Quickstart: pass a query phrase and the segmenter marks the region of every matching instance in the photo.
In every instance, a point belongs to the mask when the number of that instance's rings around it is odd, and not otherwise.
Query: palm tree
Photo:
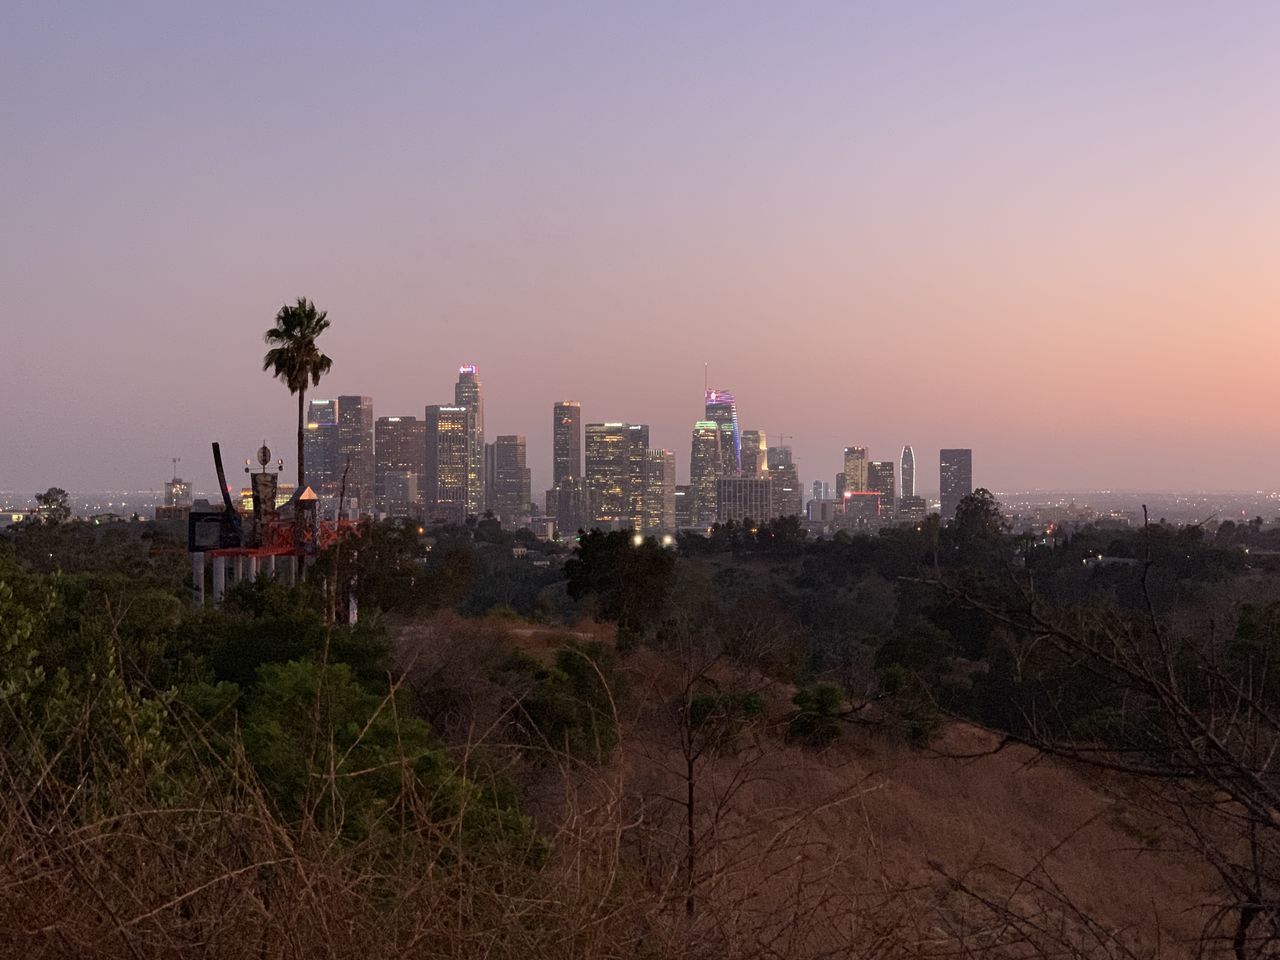
[[[264,356],[263,370],[284,381],[290,392],[298,395],[297,467],[298,471],[297,490],[300,494],[304,487],[304,456],[305,394],[308,384],[318,386],[321,377],[331,369],[332,361],[318,349],[317,338],[329,325],[326,311],[318,311],[310,300],[300,297],[295,304],[282,306],[275,318],[275,325],[266,332],[264,339],[271,347]]]

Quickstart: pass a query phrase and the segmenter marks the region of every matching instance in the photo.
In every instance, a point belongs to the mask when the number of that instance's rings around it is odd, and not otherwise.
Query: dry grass
[[[672,771],[678,755],[663,710],[672,666],[652,651],[638,650],[626,661],[631,698],[618,708],[624,736],[613,760],[602,769],[578,764],[547,746],[533,758],[504,741],[504,707],[484,683],[483,664],[511,640],[510,625],[465,623],[446,618],[403,635],[400,653],[412,648],[423,689],[454,689],[445,724],[457,760],[471,776],[495,769],[520,779],[550,853],[542,859],[468,842],[462,816],[432,817],[432,799],[407,786],[387,828],[355,840],[315,823],[282,821],[241,756],[210,764],[200,728],[187,727],[188,773],[179,788],[154,786],[142,772],[115,777],[108,785],[59,781],[51,767],[34,776],[10,756],[0,757],[0,957],[445,958],[500,960],[689,957],[794,960],[833,958],[1051,957],[1171,957],[1193,955],[1210,879],[1188,861],[1154,853],[1142,837],[1143,823],[1077,772],[1018,748],[982,756],[992,739],[973,727],[951,726],[936,753],[920,753],[858,729],[822,754],[783,744],[768,722],[742,750],[713,759],[702,781],[697,911],[688,915],[680,866],[684,843]],[[556,640],[536,631],[514,639],[539,651]],[[786,705],[785,689],[771,690],[769,712],[775,722]]]

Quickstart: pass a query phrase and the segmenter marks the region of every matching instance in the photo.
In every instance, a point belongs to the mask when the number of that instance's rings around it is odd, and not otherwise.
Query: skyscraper
[[[910,445],[904,445],[901,456],[901,492],[903,499],[914,498],[916,494],[915,485],[915,470],[914,455]]]
[[[861,493],[868,490],[868,453],[867,448],[858,446],[849,446],[844,449],[844,486],[841,494],[846,491]]]
[[[582,474],[582,425],[580,404],[576,401],[560,401],[553,406],[553,484],[557,485],[567,477],[581,478]]]
[[[462,406],[435,405],[425,408],[425,486],[420,492],[429,517],[461,522],[467,515],[467,488],[469,473],[469,444],[472,428],[472,410]]]
[[[769,479],[772,487],[771,495],[774,516],[802,516],[803,508],[803,492],[798,475],[798,469],[793,460],[792,451],[789,446],[767,447],[767,462]]]
[[[674,532],[676,528],[676,460],[674,451],[656,449],[647,450],[646,463],[644,522],[643,531],[647,534]]]
[[[585,470],[592,523],[607,529],[620,529],[631,525],[640,530],[644,521],[644,484],[648,438],[648,425],[612,422],[585,425]]]
[[[759,478],[767,476],[767,442],[764,432],[757,430],[747,430],[742,433],[741,472],[744,477]]]
[[[398,507],[393,511],[388,492],[387,480],[390,473],[405,472],[413,475],[415,490],[420,490],[424,484],[426,447],[426,424],[415,417],[380,417],[375,422],[375,510],[397,516],[408,515]],[[401,480],[397,487],[402,492],[405,488]]]
[[[740,522],[749,519],[757,523],[771,519],[776,513],[773,501],[773,484],[769,478],[753,477],[720,477],[717,482],[717,522],[724,523],[729,521]]]
[[[525,437],[520,435],[499,435],[493,445],[494,451],[493,466],[495,474],[493,483],[494,493],[493,509],[505,526],[514,527],[527,523],[531,496],[530,471],[526,464],[526,446]]]
[[[464,365],[459,367],[459,377],[455,387],[455,406],[468,408],[473,413],[467,447],[466,509],[468,513],[479,515],[486,509],[485,498],[485,456],[483,392],[476,365]]]
[[[736,400],[732,392],[723,390],[707,389],[705,393],[705,420],[716,423],[721,433],[720,443],[723,465],[721,475],[738,475],[742,468],[741,450],[742,442],[736,407]]]
[[[940,482],[941,516],[943,521],[948,521],[954,518],[956,510],[961,500],[972,492],[972,450],[965,448],[953,448],[940,450]]]
[[[337,476],[344,512],[373,513],[375,505],[374,411],[372,397],[348,395],[338,397],[338,453]],[[345,473],[345,492],[342,488]]]
[[[871,461],[868,466],[868,481],[867,488],[869,492],[878,493],[880,497],[879,511],[881,517],[892,517],[895,510],[895,465],[893,461]]]
[[[712,420],[698,421],[693,427],[690,466],[690,479],[694,494],[694,524],[698,526],[709,526],[716,522],[717,510],[716,506],[717,482],[722,475],[725,462],[721,447],[723,435],[720,425]]]
[[[648,472],[649,426],[642,424],[627,424],[628,443],[627,484],[627,524],[634,530],[643,530],[645,522],[646,478]]]
[[[336,501],[338,488],[338,403],[336,399],[312,399],[308,405],[307,421],[304,437],[305,476],[304,481],[318,497],[321,513],[326,516],[332,516],[333,505]]]

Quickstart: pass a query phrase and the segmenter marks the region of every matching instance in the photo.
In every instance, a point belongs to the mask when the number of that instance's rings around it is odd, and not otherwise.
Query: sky
[[[579,399],[586,421],[649,422],[652,444],[675,450],[683,478],[708,363],[712,385],[736,392],[742,426],[790,438],[804,483],[833,479],[847,444],[888,460],[912,443],[923,490],[937,490],[937,448],[972,446],[976,484],[996,489],[1270,490],[1280,486],[1275,359],[1280,348],[1280,8],[1275,3],[542,3],[198,4],[168,3],[5,3],[0,22],[0,490],[158,489],[176,458],[199,490],[216,488],[208,443],[218,439],[234,463],[266,440],[292,466],[296,408],[284,387],[261,372],[262,335],[283,302],[310,296],[333,322],[320,344],[335,362],[318,395],[371,394],[377,415],[420,415],[426,404],[448,402],[460,363],[477,363],[485,387],[487,432],[526,434],[536,498],[549,483],[552,402]]]

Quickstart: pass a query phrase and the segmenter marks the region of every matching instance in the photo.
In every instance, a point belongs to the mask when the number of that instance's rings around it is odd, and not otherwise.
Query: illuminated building
[[[164,506],[170,508],[191,508],[191,484],[175,476],[172,480],[165,483]]]
[[[585,467],[591,522],[605,529],[619,529],[632,526],[639,530],[643,525],[644,505],[644,481],[648,440],[648,425],[612,422],[585,425]]]
[[[494,470],[493,485],[493,511],[507,527],[516,527],[527,523],[530,511],[531,489],[530,471],[526,464],[526,441],[523,435],[500,435],[494,440],[492,466]]]
[[[344,511],[352,515],[373,512],[375,496],[374,417],[373,401],[371,397],[350,395],[338,397],[338,452],[337,475]],[[345,491],[342,489],[345,472]]]
[[[905,445],[902,451],[901,458],[901,491],[903,499],[914,498],[916,493],[915,486],[915,464],[913,451],[910,445]]]
[[[340,472],[338,467],[339,431],[337,399],[314,399],[309,402],[306,427],[304,433],[305,483],[312,488],[318,499],[320,515],[326,517],[333,517],[337,499]]]
[[[773,488],[772,499],[775,516],[801,516],[803,509],[803,492],[798,475],[798,469],[793,460],[791,447],[787,446],[767,447],[767,462],[769,478]]]
[[[844,485],[841,495],[845,492],[852,492],[859,493],[868,491],[868,448],[856,446],[844,447]]]
[[[881,495],[875,492],[846,490],[841,500],[841,511],[846,521],[843,525],[847,527],[856,527],[865,526],[868,521],[879,519],[881,512]]]
[[[758,478],[767,476],[767,444],[764,432],[757,430],[749,430],[742,433],[741,462],[741,476]]]
[[[576,401],[560,401],[553,406],[553,484],[557,485],[567,477],[582,478],[582,425],[580,404]]]
[[[957,506],[964,497],[972,493],[972,450],[964,448],[953,448],[940,450],[940,485],[941,515],[944,522],[954,518]]]
[[[398,512],[391,509],[391,499],[387,490],[387,476],[392,473],[409,473],[414,476],[415,498],[417,489],[422,487],[426,469],[426,424],[415,417],[380,417],[375,422],[375,477],[374,490],[376,511],[402,517],[410,515],[406,506],[398,505]],[[404,482],[398,480],[398,494],[403,494]]]
[[[677,529],[688,529],[696,526],[695,517],[696,494],[692,485],[677,485],[675,489],[674,498],[675,521]]]
[[[467,442],[467,472],[465,501],[467,514],[481,515],[486,508],[484,417],[483,390],[475,365],[464,365],[459,368],[459,377],[455,387],[455,406],[470,409],[472,416]]]
[[[675,452],[666,450],[654,449],[647,451],[646,462],[644,516],[643,530],[646,534],[672,532],[676,531],[676,467]]]
[[[898,507],[898,517],[902,520],[916,521],[923,520],[927,514],[927,504],[924,498],[916,496],[904,497],[899,500]]]
[[[690,467],[690,477],[695,499],[693,518],[694,525],[708,527],[716,521],[717,511],[716,503],[717,481],[723,474],[724,458],[722,452],[723,435],[719,424],[707,420],[696,422],[693,428]]]
[[[880,508],[882,517],[892,517],[895,507],[895,465],[893,461],[871,461],[868,466],[868,475],[867,490],[880,495]]]
[[[464,406],[432,405],[425,409],[425,484],[420,494],[428,511],[428,519],[446,519],[456,523],[466,518],[469,471],[469,443],[472,432],[472,409]]]
[[[735,397],[730,391],[709,389],[705,391],[705,421],[717,424],[720,434],[720,451],[723,465],[719,475],[726,476],[738,475],[742,468],[741,455],[742,437],[740,432]]]
[[[774,516],[773,485],[769,478],[743,477],[722,477],[717,480],[717,522],[723,523],[731,521],[740,523],[749,519],[757,523],[769,520]]]
[[[382,474],[382,504],[380,511],[393,518],[405,518],[417,516],[420,511],[419,504],[419,473],[407,470],[391,470]]]

